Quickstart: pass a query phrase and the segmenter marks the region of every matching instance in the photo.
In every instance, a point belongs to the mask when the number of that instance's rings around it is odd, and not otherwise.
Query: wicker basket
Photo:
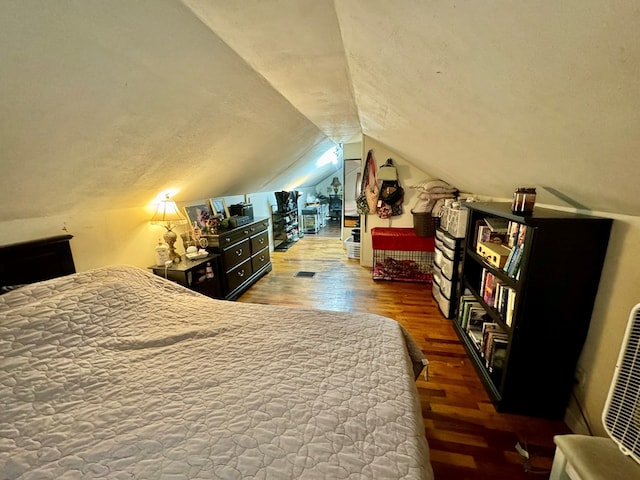
[[[440,220],[440,217],[433,217],[430,212],[413,212],[412,210],[414,228],[416,235],[422,237],[431,237],[435,236],[435,232]]]

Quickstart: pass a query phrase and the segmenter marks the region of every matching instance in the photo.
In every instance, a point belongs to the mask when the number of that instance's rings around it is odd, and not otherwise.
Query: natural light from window
[[[326,151],[316,162],[316,167],[321,167],[326,165],[330,163],[334,165],[338,164],[337,147],[332,147]]]

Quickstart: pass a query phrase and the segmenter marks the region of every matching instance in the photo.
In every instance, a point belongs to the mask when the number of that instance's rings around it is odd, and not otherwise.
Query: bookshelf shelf
[[[462,293],[453,323],[456,331],[498,411],[558,420],[563,417],[573,384],[574,372],[588,329],[613,220],[535,207],[534,214],[527,216],[513,215],[510,203],[468,203],[467,233],[463,243],[462,270]],[[477,244],[488,238],[487,224],[504,226],[506,222],[507,230],[498,240],[491,233],[493,242],[502,242],[513,259],[484,257],[477,252]]]

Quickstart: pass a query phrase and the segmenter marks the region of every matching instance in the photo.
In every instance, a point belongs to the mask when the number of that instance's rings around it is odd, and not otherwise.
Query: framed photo
[[[185,205],[184,208],[186,215],[190,223],[191,227],[193,227],[194,223],[204,231],[209,226],[208,222],[215,216],[209,203],[203,200],[198,202]]]
[[[230,218],[230,214],[224,198],[211,198],[210,201],[214,216],[222,216],[223,219]]]

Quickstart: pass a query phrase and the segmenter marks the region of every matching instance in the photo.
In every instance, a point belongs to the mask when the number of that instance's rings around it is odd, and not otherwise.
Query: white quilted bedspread
[[[0,479],[68,479],[91,478],[126,479],[289,479],[296,478],[357,479],[432,478],[416,387],[404,333],[396,321],[373,315],[315,311],[218,301],[203,297],[137,268],[121,266],[99,269],[24,287],[0,296]]]

